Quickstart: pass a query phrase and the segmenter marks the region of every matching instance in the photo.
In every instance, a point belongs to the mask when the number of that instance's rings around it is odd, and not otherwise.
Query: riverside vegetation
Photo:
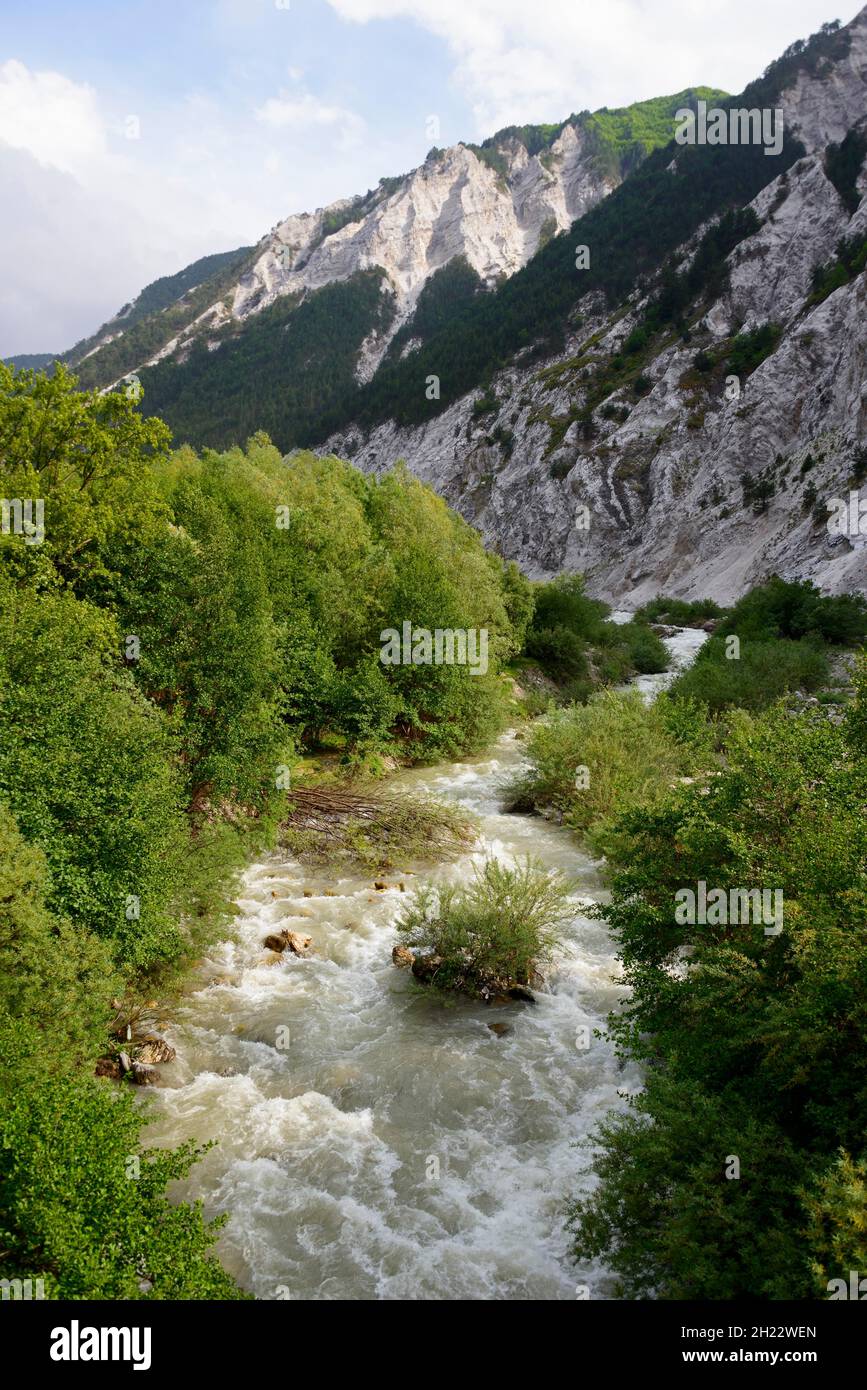
[[[235,878],[251,854],[301,834],[310,853],[350,853],[366,864],[382,864],[386,834],[395,852],[463,843],[470,829],[450,813],[376,795],[376,779],[390,760],[431,761],[485,748],[515,709],[505,663],[532,660],[524,650],[537,601],[555,661],[567,647],[571,673],[602,681],[592,642],[620,653],[610,669],[628,673],[639,638],[612,634],[600,608],[585,605],[579,585],[534,586],[513,566],[485,552],[477,534],[402,468],[374,481],[336,459],[298,453],[285,460],[263,434],[225,453],[170,450],[170,431],[125,392],[80,391],[62,367],[49,375],[0,367],[0,493],[44,502],[44,539],[5,524],[0,539],[0,1132],[0,1278],[43,1278],[47,1297],[198,1299],[240,1296],[212,1253],[217,1230],[196,1205],[168,1203],[165,1184],[186,1172],[202,1150],[142,1151],[138,1137],[147,1116],[130,1091],[93,1072],[155,995],[169,999],[192,959],[230,928]],[[408,620],[423,628],[487,629],[489,668],[482,676],[456,665],[384,666],[379,659],[380,632]],[[357,798],[346,815],[310,825],[311,788],[349,783]],[[310,777],[310,760],[330,759],[327,776]]]
[[[146,1116],[130,1089],[94,1075],[95,1062],[150,995],[177,987],[191,958],[230,924],[234,878],[251,853],[306,830],[309,853],[344,852],[378,865],[385,831],[410,846],[424,836],[460,843],[467,829],[434,809],[390,806],[375,784],[388,759],[432,761],[485,747],[514,710],[507,673],[547,672],[552,699],[528,738],[530,769],[516,793],[527,806],[551,806],[609,862],[612,903],[600,909],[617,938],[632,997],[610,1024],[619,1049],[646,1065],[647,1083],[628,1117],[609,1120],[596,1137],[598,1188],[570,1209],[577,1257],[602,1257],[627,1297],[823,1297],[827,1281],[867,1261],[865,796],[867,792],[867,664],[841,674],[839,656],[867,633],[867,606],[859,597],[823,598],[809,585],[769,581],[725,614],[661,599],[618,632],[573,576],[538,586],[484,550],[477,535],[403,469],[373,481],[336,459],[281,455],[261,434],[224,454],[170,449],[169,431],[122,393],[79,392],[62,370],[50,377],[0,368],[0,469],[4,496],[45,499],[45,541],[0,535],[0,1276],[44,1279],[47,1297],[199,1299],[243,1296],[212,1254],[219,1223],[206,1221],[198,1204],[168,1202],[165,1185],[187,1171],[202,1149],[142,1150],[139,1135]],[[568,886],[530,864],[512,869],[488,862],[471,885],[409,900],[400,923],[403,939],[437,961],[435,983],[481,996],[532,975],[556,944]],[[785,892],[785,930],[771,939],[758,928],[689,928],[674,919],[675,890],[701,878],[721,887],[772,886]],[[484,677],[454,666],[384,667],[378,659],[379,632],[410,617],[418,625],[488,628],[491,659]],[[609,687],[638,669],[656,670],[661,657],[647,619],[692,617],[718,623],[699,660],[652,706]],[[344,799],[344,823],[326,813],[329,796]],[[330,774],[310,777],[311,756],[329,760]]]
[[[620,1297],[731,1299],[827,1298],[831,1286],[867,1261],[867,892],[864,805],[867,782],[867,660],[863,657],[830,695],[831,709],[804,691],[827,686],[835,649],[863,643],[867,612],[860,596],[821,597],[811,585],[774,580],[752,591],[724,616],[694,665],[649,709],[630,693],[602,693],[535,726],[529,745],[531,768],[517,790],[523,800],[559,807],[565,821],[607,855],[612,902],[595,910],[614,931],[631,995],[609,1022],[619,1053],[644,1064],[647,1082],[625,1118],[613,1117],[593,1137],[598,1187],[569,1210],[576,1258],[602,1258],[617,1276]],[[770,885],[784,893],[784,930],[768,937],[759,925],[682,925],[675,916],[675,893],[701,880],[725,890]],[[676,602],[660,599],[649,609],[654,616],[684,616]],[[740,638],[739,658],[727,659],[725,641]]]

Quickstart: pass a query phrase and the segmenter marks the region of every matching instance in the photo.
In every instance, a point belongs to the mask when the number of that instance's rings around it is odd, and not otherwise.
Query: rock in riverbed
[[[278,952],[282,952],[288,949],[297,956],[301,956],[307,952],[312,943],[312,937],[284,929],[279,933],[271,934],[264,939],[263,944],[266,948]]]
[[[175,1060],[176,1054],[175,1050],[162,1038],[152,1036],[145,1039],[137,1051],[136,1056],[137,1061],[146,1065],[153,1065],[169,1063]]]
[[[429,954],[414,957],[412,964],[412,972],[415,978],[423,982],[430,982],[443,963],[443,958],[438,955]]]

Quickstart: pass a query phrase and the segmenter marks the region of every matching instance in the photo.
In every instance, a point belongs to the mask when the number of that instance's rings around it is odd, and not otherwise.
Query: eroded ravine
[[[458,802],[478,815],[483,833],[475,852],[424,874],[464,881],[484,855],[533,856],[567,873],[576,884],[575,913],[537,1004],[494,1008],[464,1001],[446,1006],[436,997],[419,997],[408,975],[391,965],[395,918],[406,899],[398,888],[375,893],[371,879],[310,870],[279,854],[249,868],[242,882],[237,938],[216,949],[202,965],[203,986],[187,996],[168,1033],[179,1054],[155,1096],[149,1140],[161,1144],[219,1139],[183,1186],[184,1195],[202,1197],[208,1213],[229,1212],[219,1254],[243,1285],[260,1298],[337,1299],[571,1299],[584,1283],[595,1297],[605,1297],[610,1284],[604,1270],[570,1263],[563,1211],[566,1198],[583,1188],[587,1152],[574,1147],[641,1082],[637,1068],[621,1068],[605,1040],[580,1047],[582,1029],[599,1027],[622,994],[613,946],[602,923],[588,919],[582,908],[603,894],[597,866],[564,830],[538,817],[501,813],[500,784],[522,763],[522,744],[506,734],[485,758],[400,773],[395,781],[405,788]],[[269,959],[261,940],[285,925],[312,935],[315,955]],[[686,630],[667,641],[678,663],[689,660],[705,635]],[[410,890],[418,880],[409,864],[388,875]],[[666,678],[643,678],[651,696]],[[490,1029],[494,1021],[508,1026],[501,1036]]]

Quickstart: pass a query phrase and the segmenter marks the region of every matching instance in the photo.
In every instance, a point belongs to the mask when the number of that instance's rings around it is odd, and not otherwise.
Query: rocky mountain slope
[[[795,46],[745,97],[747,105],[774,103],[786,112],[787,156],[757,171],[758,192],[746,201],[715,190],[718,211],[695,227],[689,239],[619,299],[592,285],[575,290],[559,350],[541,360],[524,347],[427,420],[371,418],[333,433],[326,446],[368,470],[383,470],[401,458],[483,532],[488,542],[535,574],[584,569],[594,592],[630,606],[660,592],[728,601],[771,572],[815,579],[825,590],[867,589],[867,537],[829,532],[828,508],[867,478],[867,51],[867,8],[843,31],[829,26],[808,45]],[[689,149],[672,146],[648,177],[677,197],[684,178],[710,185],[733,152]],[[594,227],[592,213],[562,241],[586,242]],[[435,360],[432,343],[420,355],[420,373]],[[626,199],[629,179],[602,211]],[[518,295],[520,275],[503,295]]]
[[[688,102],[723,95],[711,89],[699,88],[614,111],[584,112],[555,126],[511,127],[478,146],[463,144],[430,151],[423,165],[404,176],[382,179],[376,189],[308,213],[293,214],[278,224],[254,247],[206,259],[153,285],[65,358],[88,384],[107,386],[124,374],[164,361],[183,363],[196,345],[214,349],[240,333],[253,316],[278,302],[294,307],[325,287],[376,271],[389,305],[356,348],[355,378],[364,382],[373,375],[395,333],[410,318],[422,287],[432,275],[460,256],[477,275],[481,286],[490,288],[522,267],[546,240],[566,228],[616,186],[647,152],[667,142],[673,132],[676,111]]]

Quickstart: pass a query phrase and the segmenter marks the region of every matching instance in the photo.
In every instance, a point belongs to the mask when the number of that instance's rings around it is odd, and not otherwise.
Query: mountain
[[[309,445],[347,457],[367,471],[382,471],[402,457],[507,556],[535,575],[583,569],[595,594],[637,603],[659,591],[729,601],[771,572],[813,579],[827,590],[867,589],[862,537],[828,531],[827,513],[867,476],[865,330],[867,95],[867,8],[845,27],[833,23],[792,46],[737,98],[701,88],[612,112],[582,113],[554,126],[509,127],[482,144],[432,150],[422,166],[363,195],[281,222],[255,246],[205,261],[153,286],[68,357],[84,385],[110,386],[132,370],[141,374],[148,409],[167,418],[179,441],[223,446],[264,428],[284,450]],[[783,111],[785,139],[769,154],[761,144],[682,144],[672,138],[677,110],[702,103],[728,110]]]
[[[14,357],[3,359],[4,365],[21,370],[27,369],[41,371],[53,364],[61,354],[43,353],[36,354],[20,354]]]
[[[849,26],[827,25],[807,43],[796,44],[730,107],[781,107],[787,136],[780,155],[768,157],[760,146],[672,145],[656,153],[494,294],[472,302],[402,362],[387,363],[351,403],[352,424],[338,423],[323,447],[377,472],[401,457],[482,532],[489,543],[536,575],[583,569],[594,593],[631,605],[661,592],[729,601],[771,572],[812,579],[828,590],[867,590],[864,537],[829,533],[827,514],[867,477],[867,174],[867,8]],[[574,250],[581,243],[590,247],[590,268],[576,273]],[[434,375],[442,381],[439,401],[426,401],[423,383]]]
[[[310,392],[303,389],[296,410],[270,411],[256,395],[256,378],[263,362],[273,355],[272,368],[295,383],[300,372],[321,392],[323,375],[342,390],[371,378],[396,334],[411,324],[424,285],[439,275],[437,286],[423,305],[422,326],[430,319],[432,301],[447,310],[515,273],[545,243],[610,192],[651,151],[671,139],[677,110],[700,99],[713,100],[724,95],[705,87],[615,110],[576,114],[557,125],[508,127],[481,144],[431,150],[423,165],[403,177],[382,179],[377,188],[310,213],[293,214],[278,224],[254,247],[206,259],[149,287],[92,336],[65,355],[85,386],[109,386],[126,374],[163,361],[167,366],[148,387],[157,403],[197,442],[223,443],[263,424],[287,447],[312,429]],[[329,325],[349,316],[351,335],[342,328],[331,352]],[[232,371],[213,372],[214,352],[232,357]],[[298,350],[281,364],[287,334]],[[212,398],[217,398],[226,427],[216,425]],[[230,402],[221,375],[236,384]]]

